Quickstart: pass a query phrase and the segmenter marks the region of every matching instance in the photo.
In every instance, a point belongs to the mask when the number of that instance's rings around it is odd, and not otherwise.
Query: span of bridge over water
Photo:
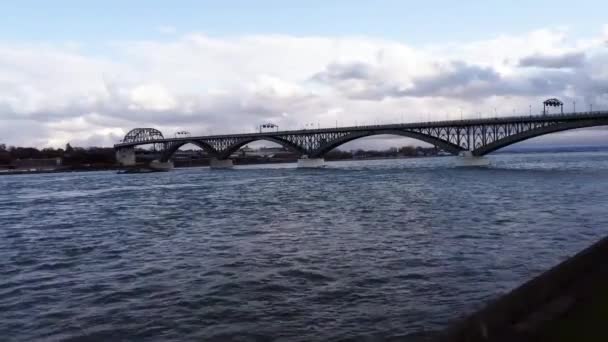
[[[229,156],[246,144],[260,140],[264,140],[277,143],[303,157],[297,164],[302,167],[317,167],[323,165],[323,158],[326,153],[343,144],[359,138],[375,135],[397,135],[417,139],[431,144],[451,154],[461,156],[464,165],[484,165],[487,161],[483,156],[496,150],[524,140],[548,134],[572,129],[608,125],[608,111],[596,111],[548,115],[501,117],[491,118],[396,124],[355,126],[253,133],[228,134],[188,137],[165,138],[160,131],[150,128],[140,128],[130,131],[122,142],[115,145],[118,161],[124,165],[134,164],[134,147],[141,145],[154,144],[160,147],[162,155],[159,161],[160,165],[170,162],[171,157],[178,148],[189,143],[199,146],[212,157],[211,166],[221,168],[233,166]]]

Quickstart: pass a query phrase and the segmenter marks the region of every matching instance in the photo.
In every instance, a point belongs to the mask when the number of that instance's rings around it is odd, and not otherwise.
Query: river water
[[[288,165],[240,167],[234,170],[182,169],[167,173],[119,175],[108,172],[0,176],[0,335],[3,341],[64,340],[79,341],[150,340],[284,341],[420,339],[582,249],[608,232],[608,152],[583,153],[495,155],[490,168],[454,168],[452,157],[330,163],[326,169],[304,170]]]

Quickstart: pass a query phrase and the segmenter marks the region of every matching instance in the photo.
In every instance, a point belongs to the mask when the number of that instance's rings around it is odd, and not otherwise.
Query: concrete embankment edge
[[[608,236],[589,247],[491,303],[481,310],[456,323],[443,332],[438,341],[548,341],[567,341],[573,338],[577,341],[608,341],[608,316],[606,316],[608,301]]]

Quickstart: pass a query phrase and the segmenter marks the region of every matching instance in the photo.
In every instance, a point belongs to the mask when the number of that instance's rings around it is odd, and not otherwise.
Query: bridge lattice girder
[[[142,142],[151,141],[155,141],[164,138],[162,134],[159,130],[152,128],[137,128],[128,132],[125,136],[123,140],[124,143]]]
[[[343,128],[274,132],[251,134],[243,134],[161,139],[151,140],[147,135],[145,140],[124,142],[115,146],[117,149],[152,143],[165,145],[162,160],[168,160],[177,149],[187,143],[196,144],[212,156],[224,160],[244,145],[259,140],[265,140],[277,143],[298,154],[313,157],[321,157],[332,149],[350,141],[363,137],[382,134],[399,135],[425,141],[453,154],[468,150],[474,155],[481,156],[514,143],[537,136],[565,130],[595,126],[608,125],[608,112],[596,112],[592,113],[502,118],[428,123],[348,127]]]

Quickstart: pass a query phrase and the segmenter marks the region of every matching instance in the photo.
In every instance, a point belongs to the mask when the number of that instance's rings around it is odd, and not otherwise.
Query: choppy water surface
[[[119,175],[109,172],[37,175],[0,177],[0,334],[5,341],[58,340],[185,340],[296,341],[407,337],[411,339],[442,327],[450,320],[471,311],[590,244],[608,232],[608,152],[558,154],[500,155],[492,157],[494,167],[482,169],[449,167],[451,158],[331,163],[323,170],[298,170],[284,165],[240,168],[230,171],[191,169],[158,174]]]

